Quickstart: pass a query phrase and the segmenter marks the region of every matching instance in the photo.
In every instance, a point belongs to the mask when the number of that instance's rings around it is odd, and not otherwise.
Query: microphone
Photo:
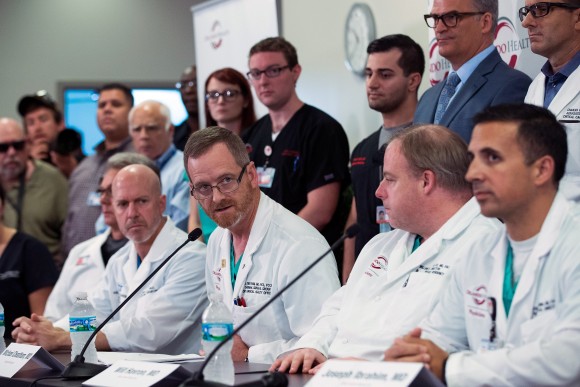
[[[204,381],[203,371],[209,362],[218,351],[242,329],[257,316],[267,307],[278,298],[289,288],[293,285],[323,259],[324,257],[337,248],[347,239],[354,237],[360,230],[360,226],[355,223],[348,228],[345,232],[332,246],[301,272],[292,280],[282,288],[253,314],[241,324],[224,340],[219,343],[206,357],[199,370],[193,374],[190,378],[180,385],[180,387],[194,386],[201,387],[225,387],[226,385],[220,383]],[[286,374],[275,372],[276,373],[267,374],[258,381],[246,385],[260,387],[262,386],[277,387],[287,386],[288,382]],[[245,383],[240,386],[246,386]]]
[[[197,228],[188,234],[187,240],[180,245],[124,300],[93,332],[83,347],[81,351],[72,362],[68,364],[59,377],[67,379],[86,379],[96,375],[108,368],[106,365],[89,363],[85,363],[84,354],[93,338],[101,331],[104,325],[114,317],[116,313],[124,307],[142,288],[154,276],[168,263],[170,259],[188,243],[196,240],[201,236],[202,232],[201,228]]]

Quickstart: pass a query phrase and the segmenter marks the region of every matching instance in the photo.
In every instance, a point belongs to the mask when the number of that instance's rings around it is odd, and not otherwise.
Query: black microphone
[[[337,248],[347,239],[354,237],[360,230],[359,224],[352,224],[345,232],[332,246],[312,263],[304,269],[301,273],[282,288],[253,314],[241,324],[224,340],[219,343],[206,357],[199,370],[194,373],[190,378],[180,385],[180,387],[194,386],[201,387],[225,387],[225,384],[204,381],[203,371],[215,354],[242,329],[257,316],[267,307],[284,293],[289,288],[293,285],[323,259],[324,257]],[[266,375],[256,382],[252,382],[248,386],[253,386],[262,387],[260,386],[278,387],[287,386],[288,382],[286,374],[276,372]],[[245,384],[240,386],[246,386]]]
[[[188,243],[197,240],[202,234],[201,228],[197,228],[188,234],[187,240],[180,245],[142,282],[92,333],[80,352],[71,363],[68,364],[59,377],[70,379],[86,379],[94,376],[105,370],[108,366],[101,364],[85,363],[84,354],[93,338],[100,332],[104,325],[114,317],[117,312],[123,308],[144,285],[168,263],[170,259]]]

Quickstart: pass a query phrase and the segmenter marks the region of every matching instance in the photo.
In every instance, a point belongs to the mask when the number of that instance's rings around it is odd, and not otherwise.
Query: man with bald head
[[[200,348],[201,338],[200,318],[207,303],[204,278],[205,247],[202,243],[195,241],[181,249],[132,301],[111,320],[96,337],[97,350],[108,350],[176,354],[197,352]],[[131,165],[120,170],[112,182],[112,203],[119,228],[130,241],[111,258],[103,279],[88,297],[97,312],[97,318],[100,322],[110,313],[188,237],[185,233],[177,229],[171,220],[163,215],[165,208],[165,196],[161,194],[160,178],[152,169],[143,165]],[[30,319],[22,318],[12,335],[17,342],[40,345],[49,350],[71,349],[70,334],[66,331],[55,327],[44,317],[33,314]]]
[[[173,141],[176,147],[183,151],[186,143],[191,134],[199,130],[199,112],[197,86],[197,75],[196,66],[192,65],[185,68],[185,69],[181,76],[180,81],[176,83],[176,88],[180,91],[183,103],[188,114],[188,117],[179,125],[175,129],[175,134]]]
[[[4,214],[4,221],[7,226],[15,228],[36,238],[46,245],[58,266],[62,264],[63,258],[60,253],[61,229],[66,218],[68,201],[67,196],[68,188],[66,180],[58,170],[49,164],[39,160],[35,160],[30,157],[30,150],[31,144],[22,127],[17,121],[9,118],[0,118],[0,180],[6,193],[6,204]]]
[[[160,170],[161,178],[162,193],[166,196],[166,208],[165,212],[176,224],[187,219],[189,212],[188,182],[183,165],[183,153],[173,145],[174,128],[171,122],[170,109],[165,105],[157,101],[149,100],[136,105],[129,113],[129,128],[135,150],[139,153],[154,161]]]

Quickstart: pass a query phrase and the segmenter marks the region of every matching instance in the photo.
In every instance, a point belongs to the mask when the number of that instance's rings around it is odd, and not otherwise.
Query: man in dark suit
[[[444,80],[424,93],[419,102],[414,118],[414,123],[433,123],[446,126],[459,134],[466,142],[470,141],[473,126],[472,116],[489,106],[512,102],[523,102],[531,80],[527,75],[508,66],[501,58],[493,44],[498,16],[498,0],[434,0],[430,15],[425,15],[425,21],[429,27],[434,28],[440,55],[449,61],[452,69]]]

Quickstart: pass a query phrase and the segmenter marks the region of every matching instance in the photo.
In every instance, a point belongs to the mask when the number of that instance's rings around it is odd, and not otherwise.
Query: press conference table
[[[54,376],[58,376],[61,372],[44,368],[40,368],[33,364],[29,364],[11,379],[0,377],[0,387],[20,387],[29,386],[35,380],[42,377]],[[252,363],[238,362],[234,363],[236,375],[235,378],[236,385],[259,380],[267,371],[269,365]],[[83,381],[78,380],[74,381],[58,379],[47,379],[36,382],[36,386],[81,386]],[[304,386],[311,377],[308,375],[288,375],[288,386],[293,387]],[[61,352],[51,354],[64,365],[70,362],[70,352]],[[184,368],[192,373],[200,367],[200,362],[181,363],[180,365]]]

